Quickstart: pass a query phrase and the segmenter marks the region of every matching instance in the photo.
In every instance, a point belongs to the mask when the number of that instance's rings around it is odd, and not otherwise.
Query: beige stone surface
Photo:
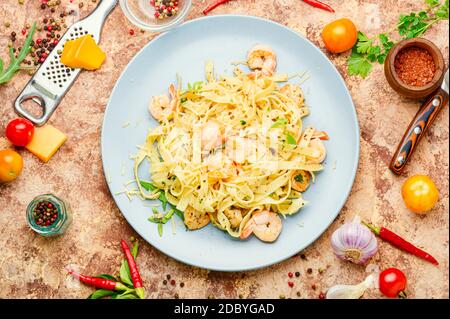
[[[390,157],[409,122],[418,109],[420,101],[407,100],[397,95],[386,82],[381,64],[365,79],[348,76],[346,69],[347,54],[333,55],[327,53],[344,78],[356,105],[361,131],[361,156],[356,180],[351,194],[339,217],[315,243],[302,252],[307,259],[297,256],[268,268],[244,273],[222,273],[203,270],[181,264],[142,242],[139,262],[148,298],[172,298],[177,294],[182,298],[204,298],[211,295],[217,298],[277,298],[281,295],[294,298],[316,298],[320,292],[337,283],[357,283],[365,277],[364,267],[339,261],[331,252],[329,240],[333,231],[356,214],[395,231],[432,253],[441,263],[436,267],[382,242],[372,262],[383,268],[395,266],[403,270],[408,278],[408,293],[411,298],[449,298],[449,292],[449,226],[449,110],[445,108],[420,144],[404,176],[394,176],[387,168]],[[25,161],[24,173],[14,182],[0,187],[0,298],[85,298],[92,292],[91,288],[74,282],[67,277],[64,267],[71,264],[87,274],[112,273],[117,272],[122,255],[118,240],[136,235],[114,204],[103,177],[100,150],[100,133],[105,106],[115,82],[128,62],[156,34],[136,32],[134,37],[127,32],[132,26],[117,7],[105,24],[101,44],[109,58],[98,72],[83,72],[51,118],[50,123],[67,133],[69,140],[46,165],[24,150],[19,150]],[[321,29],[327,22],[340,17],[350,17],[360,29],[373,36],[394,26],[400,13],[422,9],[422,0],[393,1],[327,0],[337,11],[333,14],[310,7],[299,0],[236,0],[215,10],[213,14],[230,13],[252,15],[268,18],[290,27],[304,35],[325,52],[320,36]],[[38,236],[26,225],[25,208],[34,196],[49,192],[57,194],[66,199],[72,206],[74,221],[62,238],[46,239]],[[406,177],[416,173],[428,174],[434,179],[441,193],[437,207],[428,216],[418,216],[406,210],[399,191]],[[25,5],[19,5],[17,0],[2,0],[0,6],[0,56],[7,62],[8,35],[13,30],[21,30],[24,25],[43,17],[36,0],[25,0]],[[9,84],[0,87],[0,137],[9,119],[14,117],[12,102],[30,77],[22,72]],[[442,50],[448,66],[448,22],[440,22],[424,35]],[[207,0],[194,0],[189,19],[200,17]],[[295,287],[287,287],[287,272],[300,272],[300,277],[293,279]],[[91,0],[85,0],[80,14],[85,15],[96,6]],[[168,273],[177,281],[176,287],[161,283]],[[371,290],[366,293],[365,298],[381,298],[379,291]],[[62,6],[68,5],[70,0],[62,0]],[[8,21],[12,24],[8,29],[3,24]],[[186,283],[182,289],[179,285],[180,281]],[[74,6],[82,1],[74,0]]]

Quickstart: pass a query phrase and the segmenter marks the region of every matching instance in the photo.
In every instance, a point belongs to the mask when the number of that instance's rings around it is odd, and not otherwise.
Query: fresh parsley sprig
[[[348,60],[348,71],[350,75],[358,75],[364,78],[370,73],[373,67],[373,63],[377,62],[383,64],[390,50],[395,45],[394,41],[390,39],[391,34],[396,30],[402,40],[421,36],[424,33],[434,24],[441,20],[447,20],[449,17],[449,0],[445,0],[442,4],[439,0],[425,0],[428,9],[418,12],[412,12],[409,14],[402,14],[399,19],[398,23],[393,30],[379,34],[372,38],[370,38],[362,32],[358,32],[357,43],[352,49],[352,53]]]

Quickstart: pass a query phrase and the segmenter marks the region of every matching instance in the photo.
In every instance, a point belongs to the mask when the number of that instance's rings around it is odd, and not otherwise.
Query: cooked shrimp
[[[176,108],[178,104],[179,99],[178,97],[178,93],[173,84],[171,84],[169,88],[169,92],[171,97],[171,101],[167,95],[154,96],[151,101],[149,105],[148,109],[150,113],[155,119],[159,121],[168,120],[172,117]]]
[[[309,172],[302,170],[296,170],[292,176],[292,188],[297,191],[302,192],[307,191],[305,190],[309,187],[310,183],[311,176]]]
[[[219,146],[223,143],[223,134],[224,128],[218,122],[211,120],[204,124],[201,133],[201,137],[202,149],[208,151],[215,148]]]
[[[280,92],[288,97],[294,101],[295,103],[300,104],[303,100],[303,92],[301,88],[297,85],[289,84],[285,84],[280,90]]]
[[[315,164],[319,164],[323,162],[326,157],[326,150],[325,146],[322,141],[318,138],[312,138],[310,142],[310,143],[309,147],[317,151],[319,155],[315,157],[311,157],[307,156],[307,162],[310,163]]]
[[[276,55],[272,48],[268,46],[262,45],[256,45],[248,52],[247,59],[247,63],[250,69],[257,71],[261,71],[263,75],[271,76],[275,71],[277,64],[277,60]]]
[[[225,148],[226,155],[232,160],[236,163],[241,164],[247,161],[250,163],[255,163],[258,159],[267,158],[269,153],[267,148],[263,143],[259,143],[255,140],[250,138],[246,138],[238,136],[232,136],[226,141]]]
[[[241,210],[236,208],[228,208],[224,210],[224,214],[228,219],[230,222],[232,228],[236,228],[239,227],[242,220],[243,219]]]
[[[282,223],[280,217],[275,213],[265,210],[255,212],[245,225],[241,233],[240,238],[245,239],[249,237],[252,233],[258,238],[262,241],[267,242],[272,242],[276,240],[281,232],[282,228]]]
[[[193,208],[189,206],[185,209],[184,216],[184,222],[188,229],[193,230],[199,229],[209,224],[210,220],[210,216],[206,213],[202,213]]]

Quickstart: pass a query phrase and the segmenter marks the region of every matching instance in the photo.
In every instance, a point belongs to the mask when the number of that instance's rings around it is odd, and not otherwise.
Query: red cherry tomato
[[[10,142],[16,146],[25,146],[32,140],[34,132],[34,127],[33,123],[26,119],[22,118],[17,118],[11,121],[10,121],[6,128],[6,136],[10,141]]]
[[[389,268],[380,273],[379,280],[379,288],[382,293],[386,296],[390,298],[394,298],[399,297],[403,298],[407,296],[404,291],[406,287],[407,281],[406,277],[404,273],[398,269],[394,268]]]

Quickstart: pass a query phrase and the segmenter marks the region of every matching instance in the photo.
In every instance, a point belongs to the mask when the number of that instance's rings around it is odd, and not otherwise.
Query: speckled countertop
[[[300,255],[265,269],[242,273],[219,273],[190,267],[171,259],[147,244],[141,244],[139,263],[149,298],[173,298],[177,293],[180,298],[204,298],[210,296],[217,298],[277,298],[281,295],[294,298],[316,298],[320,292],[337,283],[357,283],[366,276],[364,268],[337,260],[330,249],[329,238],[334,230],[357,213],[369,220],[392,229],[424,247],[442,263],[437,267],[380,242],[380,249],[372,261],[383,268],[395,265],[405,271],[408,278],[408,293],[411,298],[449,298],[449,193],[449,110],[445,108],[422,141],[404,175],[400,177],[394,176],[387,168],[391,155],[409,122],[419,107],[419,102],[400,98],[387,84],[380,65],[365,79],[348,76],[345,63],[347,55],[328,55],[344,78],[356,105],[361,131],[361,156],[356,180],[350,197],[336,220],[326,232]],[[50,123],[67,133],[69,139],[48,164],[44,164],[26,151],[18,151],[24,156],[25,166],[22,175],[14,182],[0,187],[0,298],[86,298],[93,289],[69,280],[64,270],[65,265],[76,265],[87,274],[116,273],[122,256],[118,240],[136,235],[114,204],[103,177],[99,141],[104,109],[115,82],[128,62],[155,34],[137,31],[133,37],[128,32],[132,27],[117,7],[106,21],[101,44],[109,58],[98,72],[83,72],[51,118]],[[319,33],[326,23],[339,17],[350,17],[359,28],[369,34],[376,34],[392,27],[400,14],[421,9],[424,1],[369,0],[327,1],[337,10],[335,15],[307,6],[299,0],[237,0],[216,9],[213,14],[230,13],[261,16],[291,27],[324,49]],[[59,194],[72,205],[74,220],[63,238],[47,239],[38,236],[26,225],[25,208],[34,196],[48,192]],[[416,173],[428,174],[434,179],[440,191],[438,206],[428,216],[418,216],[406,210],[399,190],[406,177]],[[0,55],[6,62],[8,37],[12,30],[21,30],[25,24],[43,17],[37,0],[25,0],[22,6],[15,0],[2,0],[0,6]],[[4,136],[4,127],[13,116],[12,102],[30,77],[23,72],[7,85],[0,87],[0,136]],[[448,22],[441,22],[426,33],[425,37],[434,42],[442,51],[448,66]],[[200,17],[207,0],[194,0],[189,19]],[[74,0],[72,6],[84,1],[81,16],[85,15],[96,7],[92,0]],[[301,272],[292,289],[287,284],[287,272]],[[178,282],[176,286],[162,285],[167,273]],[[365,293],[365,298],[381,298],[378,291],[372,290]],[[62,6],[69,5],[69,0],[62,0]],[[12,24],[8,29],[4,25],[8,20]]]

